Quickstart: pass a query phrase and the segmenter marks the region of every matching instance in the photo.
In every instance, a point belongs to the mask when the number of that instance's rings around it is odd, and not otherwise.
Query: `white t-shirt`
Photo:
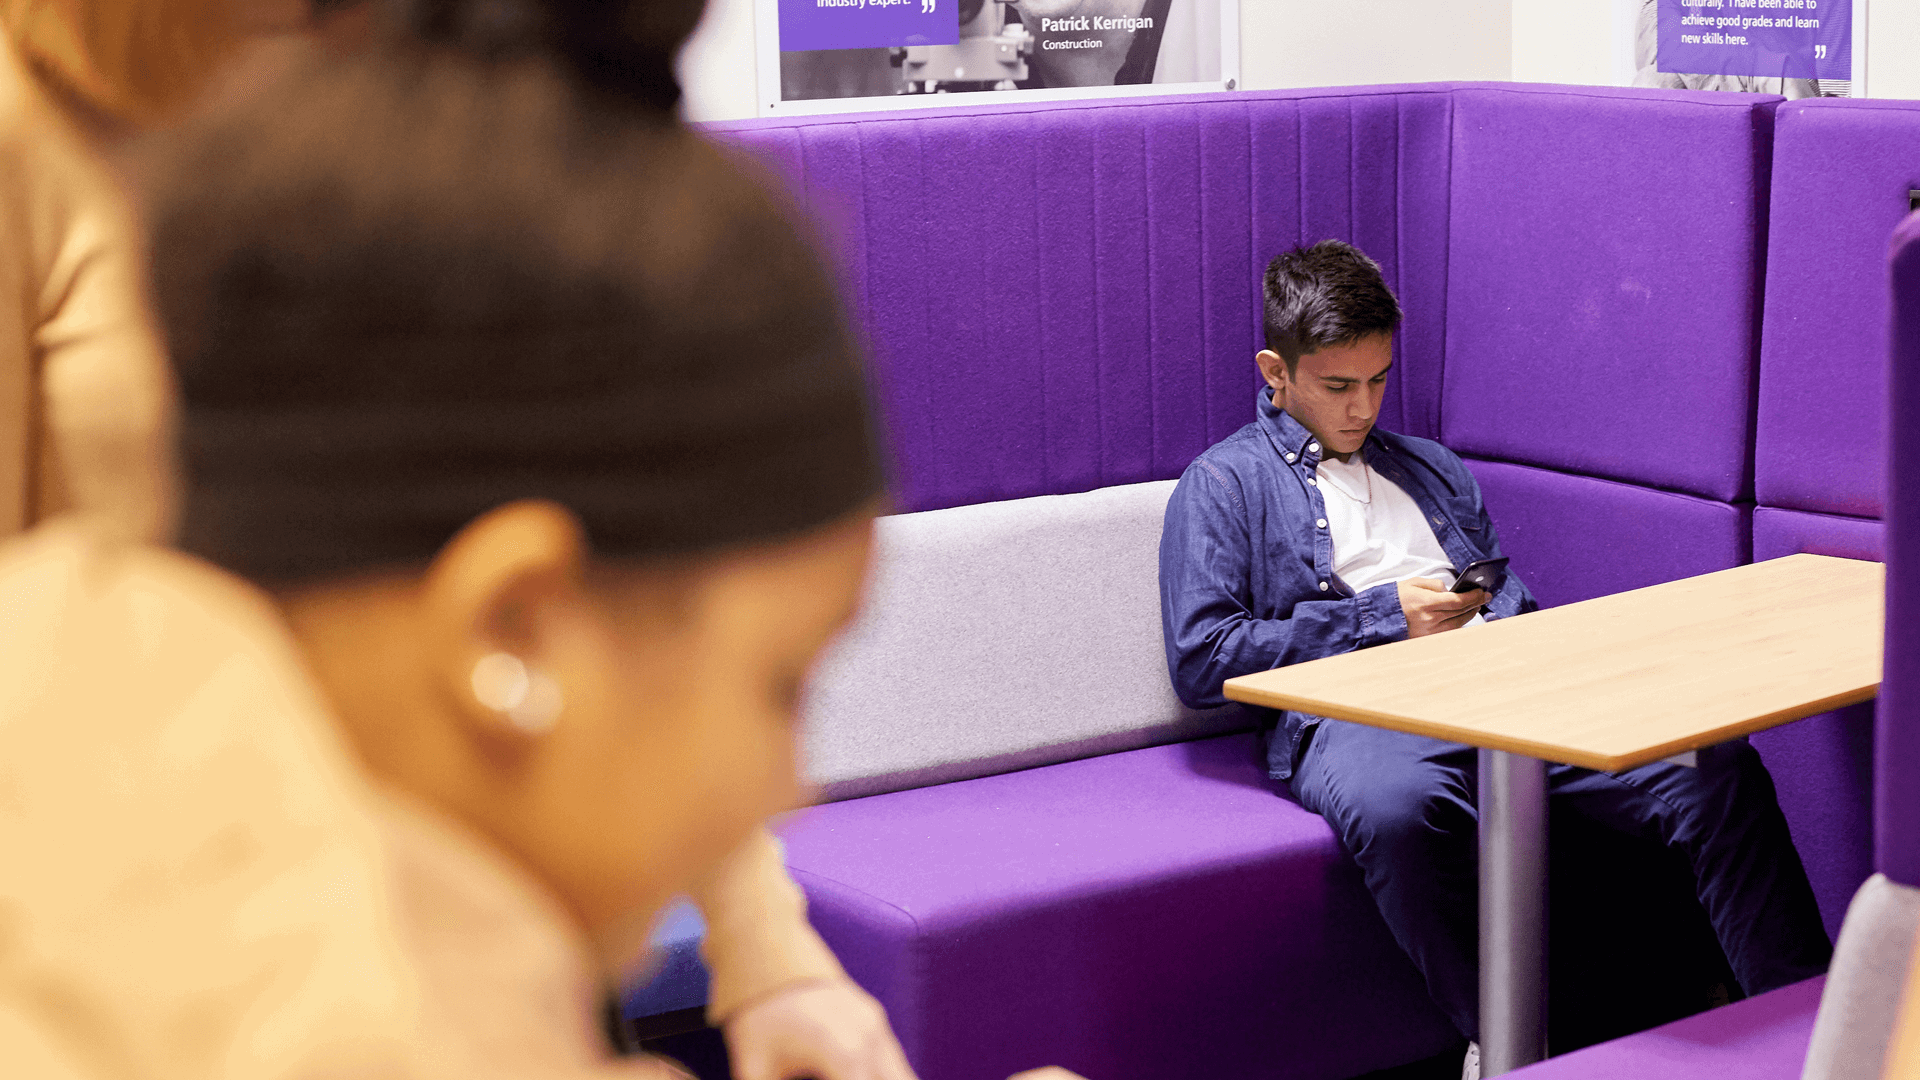
[[[1366,465],[1363,453],[1355,453],[1347,463],[1328,456],[1318,465],[1316,474],[1323,497],[1333,552],[1333,570],[1357,594],[1376,586],[1417,577],[1433,579],[1451,589],[1456,573],[1420,507],[1405,491]],[[1468,625],[1485,621],[1477,613]]]

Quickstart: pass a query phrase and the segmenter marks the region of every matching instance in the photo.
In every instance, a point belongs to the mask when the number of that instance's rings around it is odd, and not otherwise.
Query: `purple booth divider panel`
[[[872,344],[879,401],[898,465],[896,486],[901,509],[918,510],[1176,477],[1197,453],[1251,419],[1261,271],[1272,256],[1295,244],[1333,237],[1352,240],[1379,260],[1407,309],[1399,378],[1382,415],[1387,427],[1428,437],[1438,432],[1437,401],[1445,321],[1450,87],[1433,85],[968,108],[942,112],[748,122],[711,129],[783,171],[840,254],[849,290]]]
[[[1450,268],[1442,441],[1460,452],[1668,488],[1732,502],[1748,492],[1751,393],[1757,342],[1771,109],[1780,99],[1760,95],[1487,85],[1459,89],[1455,97]]]
[[[1761,352],[1755,470],[1756,498],[1761,505],[1878,518],[1883,514],[1888,313],[1885,279],[1886,236],[1908,211],[1908,191],[1920,187],[1920,102],[1816,99],[1783,104],[1777,113],[1764,328]]]
[[[1763,561],[1803,552],[1872,561],[1884,561],[1886,526],[1879,520],[1783,509],[1771,506],[1759,506],[1754,511],[1754,561]]]
[[[925,1080],[997,1080],[1021,1069],[1055,1063],[1103,1080],[1252,1076],[1336,1079],[1441,1053],[1457,1039],[1384,926],[1354,866],[1322,819],[1278,795],[1263,776],[1253,735],[1233,735],[830,804],[807,812],[782,831],[794,877],[808,890],[813,922],[853,976],[886,1005],[914,1065]]]
[[[1920,214],[1910,216],[1895,230],[1890,261],[1892,300],[1889,400],[1891,458],[1889,470],[1887,620],[1885,667],[1877,712],[1875,799],[1876,868],[1898,883],[1920,887]]]
[[[1814,716],[1751,737],[1775,780],[1780,802],[1815,891],[1830,936],[1836,935],[1850,898],[1873,869],[1872,795],[1874,706],[1870,703]],[[1803,552],[1874,561],[1883,560],[1885,527],[1880,521],[1759,506],[1754,511],[1754,561],[1762,561]]]
[[[1468,459],[1512,566],[1544,606],[1555,606],[1728,568],[1748,561],[1750,527],[1744,507],[1628,484],[1507,463]]]

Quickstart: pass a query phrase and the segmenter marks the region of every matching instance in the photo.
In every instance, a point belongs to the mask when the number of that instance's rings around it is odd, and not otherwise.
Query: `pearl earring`
[[[517,730],[528,735],[543,735],[555,727],[563,706],[563,697],[559,686],[552,678],[513,655],[501,651],[483,656],[474,666],[471,676],[472,691],[480,704],[504,715]]]

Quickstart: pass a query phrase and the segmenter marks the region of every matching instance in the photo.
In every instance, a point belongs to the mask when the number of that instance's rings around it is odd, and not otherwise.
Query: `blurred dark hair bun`
[[[449,46],[485,59],[517,58],[535,54],[548,56],[591,88],[618,96],[641,106],[670,111],[677,106],[681,91],[672,67],[677,52],[696,27],[704,11],[704,0],[387,0],[395,30],[420,40]]]
[[[872,505],[883,487],[859,350],[826,267],[774,183],[683,126],[646,119],[537,61],[492,64],[461,50],[393,45],[340,61],[314,62],[259,97],[180,131],[155,163],[151,193],[153,293],[179,377],[185,490],[182,547],[261,583],[297,582],[426,563],[465,523],[516,499],[550,499],[574,510],[603,558],[648,560],[794,537]]]

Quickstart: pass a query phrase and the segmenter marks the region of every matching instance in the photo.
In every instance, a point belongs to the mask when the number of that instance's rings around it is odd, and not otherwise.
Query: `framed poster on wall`
[[[755,0],[759,114],[763,116],[1112,95],[1234,89],[1238,79],[1238,0]]]
[[[1791,98],[1815,96],[1866,96],[1867,0],[1616,0],[1632,12],[1633,85],[1780,93]]]

